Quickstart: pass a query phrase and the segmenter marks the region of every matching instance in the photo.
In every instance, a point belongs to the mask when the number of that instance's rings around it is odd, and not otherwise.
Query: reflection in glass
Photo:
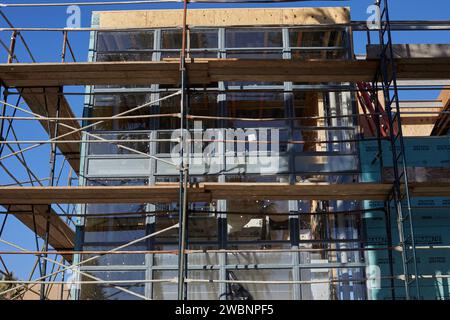
[[[80,300],[141,300],[141,297],[120,290],[111,285],[102,284],[83,284],[81,287]],[[88,271],[83,271],[89,274],[104,281],[125,280],[145,280],[145,272],[134,272],[128,271],[124,272],[120,271]],[[135,283],[125,284],[121,283],[119,286],[125,289],[142,296],[145,296],[145,287],[144,283]],[[86,276],[81,276],[82,281],[93,281],[92,279]]]
[[[150,30],[146,31],[131,31],[101,32],[97,32],[97,51],[100,52],[109,51],[107,52],[116,51],[128,51],[135,50],[152,49],[154,44],[154,32]]]

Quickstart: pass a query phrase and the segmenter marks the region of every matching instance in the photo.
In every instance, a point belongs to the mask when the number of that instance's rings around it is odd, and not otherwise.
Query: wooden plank
[[[327,82],[348,82],[371,81],[379,64],[378,60],[309,60],[305,61],[283,60],[265,60],[219,59],[207,60],[202,59],[187,63],[190,84],[207,84],[219,81],[258,81],[281,82],[285,81],[318,83]],[[178,62],[173,61],[147,62],[106,62],[72,63],[5,64],[0,64],[0,79],[9,87],[45,87],[69,85],[125,85],[166,84],[178,85],[180,79],[179,66]],[[397,59],[398,79],[450,79],[450,58],[443,59]]]
[[[450,57],[450,44],[393,44],[393,52],[395,58],[435,58]],[[368,45],[366,49],[368,59],[378,59],[380,55],[381,50],[379,45]]]
[[[68,102],[65,97],[60,95],[58,100],[58,87],[47,87],[45,88],[24,88],[22,91],[22,97],[33,112],[46,117],[56,117],[58,101],[60,104],[60,117],[74,118],[75,116]],[[78,174],[80,165],[80,144],[68,143],[64,144],[58,144],[57,146],[61,152],[66,158],[68,162],[76,173]],[[55,129],[55,122],[50,122],[45,120],[39,121],[43,127],[51,137],[54,137]],[[69,140],[81,140],[81,133],[77,132],[61,138],[62,141]],[[79,130],[80,125],[78,121],[74,120],[65,120],[64,123]],[[60,125],[58,129],[58,136],[68,133],[73,130]]]
[[[34,224],[36,224],[36,232],[40,237],[44,237],[47,223],[48,205],[35,205],[34,208],[35,216],[33,222],[32,207],[30,204],[17,204],[9,206],[3,205],[7,210],[32,231],[35,232]],[[75,232],[51,209],[50,216],[50,222],[49,243],[55,250],[60,251],[72,250],[75,242]],[[70,262],[72,261],[72,255],[64,255],[65,259]]]
[[[438,118],[438,114],[441,110],[441,107],[420,107],[421,103],[416,102],[417,107],[406,107],[400,104],[402,114],[401,116],[403,135],[406,136],[429,136]],[[407,113],[409,112],[418,112],[416,113]],[[426,106],[425,102],[422,106]]]
[[[432,131],[430,135],[437,135],[435,136],[443,135],[447,135],[450,129],[450,114],[448,113],[450,110],[450,88],[446,88],[446,90],[442,90],[441,95],[440,93],[438,100],[442,101],[442,111],[447,112],[439,114],[438,118],[436,121]]]
[[[363,183],[341,184],[317,183],[303,183],[292,185],[284,183],[237,183],[201,183],[189,187],[189,202],[208,202],[219,199],[250,199],[293,200],[385,200],[393,186],[389,183]],[[74,187],[0,187],[0,203],[11,204],[82,203],[148,203],[156,202],[161,203],[178,201],[179,186],[175,183],[150,186],[96,186]],[[450,183],[411,183],[412,197],[429,196],[441,196],[446,197],[450,196]]]
[[[200,9],[189,9],[187,13],[187,26],[208,27],[243,26],[278,26],[287,25],[291,26],[302,25],[341,24],[345,24],[350,22],[350,9],[346,7],[324,7],[320,8],[248,8]],[[107,11],[95,12],[99,18],[99,27],[111,29],[118,28],[154,28],[181,27],[183,14],[183,10],[128,10],[126,11]]]

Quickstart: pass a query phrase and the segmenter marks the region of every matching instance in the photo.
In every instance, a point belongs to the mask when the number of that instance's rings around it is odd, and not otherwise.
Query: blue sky
[[[391,20],[450,20],[450,0],[390,0]],[[4,8],[3,10],[16,27],[65,27],[67,16],[65,7],[48,8]],[[366,20],[368,15],[365,11],[369,5],[373,4],[374,0],[353,0],[349,1],[328,1],[252,4],[191,4],[189,8],[222,7],[309,7],[332,6],[351,6],[352,20]],[[62,42],[62,33],[28,32],[22,32],[29,45],[38,62],[59,61]],[[394,34],[394,43],[449,43],[450,37],[449,31],[435,31],[431,32],[403,32]],[[181,4],[174,3],[138,5],[96,6],[81,7],[82,21],[82,27],[90,27],[91,11],[114,10],[149,9],[181,8]],[[13,218],[10,218],[3,239],[12,240],[28,249],[35,249],[34,238],[26,228]],[[29,159],[33,159],[32,169],[41,177],[48,176],[48,159],[49,151],[48,147],[41,147],[25,155]],[[6,263],[21,278],[26,278],[34,259],[28,256],[5,256]],[[74,49],[78,61],[86,61],[89,39],[89,33],[70,33],[70,41]],[[15,124],[21,139],[47,139],[40,125],[23,121]],[[437,97],[438,92],[429,91],[416,93],[402,93],[402,99],[432,99]],[[356,33],[354,37],[356,53],[361,53],[365,47],[365,33]],[[70,103],[76,114],[81,116],[83,105],[83,101],[81,97],[69,97]],[[67,2],[61,0],[5,0],[1,3],[38,3]],[[17,171],[21,181],[26,179],[25,172],[11,159],[4,162],[8,167]],[[25,52],[23,46],[19,44],[17,48],[18,57],[21,62],[28,62],[29,58]],[[5,43],[9,43],[10,34],[6,32],[1,32],[0,37]],[[1,185],[12,181],[1,171],[0,176]],[[4,50],[0,50],[0,62],[6,61],[6,54]],[[11,248],[0,244],[0,250],[11,250]],[[0,26],[7,27],[1,19]],[[0,224],[4,217],[0,216]]]

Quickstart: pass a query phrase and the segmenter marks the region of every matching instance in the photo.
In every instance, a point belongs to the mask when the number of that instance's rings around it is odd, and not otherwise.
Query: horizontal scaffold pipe
[[[423,30],[435,31],[442,30],[440,31],[450,30],[450,20],[404,20],[400,21],[390,21],[390,27],[392,31],[416,31]],[[59,32],[65,31],[72,32],[88,32],[95,31],[108,32],[123,31],[148,30],[148,27],[119,27],[115,28],[97,27],[82,27],[78,28],[52,27],[10,27],[8,28],[0,28],[0,32],[24,31]],[[310,29],[331,30],[338,28],[351,27],[353,31],[357,31],[364,32],[369,30],[366,21],[352,21],[345,23],[314,24],[290,25],[277,24],[260,26],[262,25],[243,24],[238,27],[256,27],[261,28],[284,27],[306,30]],[[190,24],[191,27],[202,27],[202,25],[194,25]],[[226,28],[234,28],[235,26],[231,25]],[[369,29],[373,31],[375,29]]]
[[[44,121],[53,121],[51,122],[60,121],[62,122],[67,121],[83,121],[116,120],[138,119],[153,118],[161,118],[168,117],[179,118],[181,114],[177,113],[163,114],[149,114],[130,116],[124,116],[113,118],[113,116],[105,117],[47,117],[43,116],[38,118],[36,117],[10,116],[0,116],[0,119],[10,120],[29,121],[35,120]],[[369,118],[378,115],[387,115],[386,111],[380,113],[360,114],[344,115],[322,116],[286,117],[266,118],[229,117],[223,116],[212,116],[190,115],[185,116],[189,119],[218,120],[225,120],[244,121],[253,122],[276,121],[296,120],[307,119],[319,119],[342,118],[349,118],[353,117],[358,118],[362,118],[366,117]],[[450,111],[400,111],[400,114],[407,115],[450,114]],[[325,130],[336,128],[334,127],[321,127]],[[1,101],[0,101],[0,104],[7,104]],[[427,107],[416,107],[421,109]],[[350,126],[345,128],[351,128]]]
[[[238,280],[240,279],[232,280],[204,279],[194,279],[186,278],[185,283],[221,283],[258,284],[288,285],[299,284],[321,284],[347,282],[362,282],[387,279],[394,279],[403,280],[405,275],[397,275],[395,276],[388,276],[374,277],[343,279],[311,280]],[[163,279],[153,279],[131,280],[118,280],[70,281],[45,281],[32,280],[28,281],[24,280],[6,280],[0,281],[0,283],[11,284],[58,284],[74,285],[77,284],[128,284],[151,283],[177,283],[179,279],[175,278]],[[419,275],[418,279],[449,279],[450,275]]]
[[[284,253],[311,252],[311,253],[318,252],[354,252],[377,251],[402,251],[402,246],[395,246],[393,247],[373,247],[359,248],[361,247],[353,248],[310,248],[288,249],[224,249],[190,250],[186,250],[186,254],[212,254],[227,253],[231,254],[248,253],[259,253],[263,254]],[[173,255],[178,255],[178,250],[134,250],[110,252],[102,250],[67,251],[62,251],[57,251],[0,251],[0,254],[5,255],[28,255],[51,254],[67,255],[80,254],[96,254],[121,255],[150,254]],[[415,250],[449,250],[450,246],[441,245],[437,246],[429,245],[431,246],[416,246]],[[338,244],[339,240],[336,241]]]
[[[89,2],[85,1],[63,2],[52,2],[44,3],[40,2],[22,3],[6,3],[0,4],[0,7],[44,7],[67,6],[73,5],[82,6],[99,6],[104,5],[108,6],[121,5],[139,5],[143,4],[166,3],[183,3],[183,0],[118,0],[116,1],[93,1]],[[189,3],[255,3],[278,2],[293,2],[300,1],[302,2],[315,1],[317,0],[189,0]],[[342,2],[342,0],[323,0],[326,2]]]

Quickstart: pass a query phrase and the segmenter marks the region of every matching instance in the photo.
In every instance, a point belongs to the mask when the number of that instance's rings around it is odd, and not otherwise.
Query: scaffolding
[[[389,254],[390,275],[380,278],[391,281],[392,299],[396,299],[394,279],[403,281],[406,299],[421,299],[420,279],[447,279],[449,275],[425,275],[418,272],[416,252],[420,250],[448,250],[450,246],[418,245],[415,241],[411,197],[450,197],[450,182],[409,182],[401,118],[403,114],[421,114],[417,111],[405,112],[401,110],[398,90],[442,88],[450,77],[449,58],[395,58],[391,30],[450,30],[450,22],[390,22],[387,0],[376,1],[381,17],[378,46],[380,54],[378,59],[354,59],[352,52],[345,52],[343,60],[291,60],[291,55],[284,50],[282,60],[254,60],[234,58],[194,58],[195,49],[188,48],[189,28],[187,21],[189,1],[184,0],[180,57],[160,61],[94,62],[78,63],[68,35],[74,32],[102,32],[135,31],[139,28],[15,28],[2,11],[2,16],[9,26],[0,30],[11,33],[10,44],[1,43],[8,54],[7,63],[0,65],[0,76],[3,94],[1,124],[0,165],[15,184],[0,186],[0,201],[6,208],[0,232],[0,242],[17,250],[3,251],[0,255],[29,255],[38,257],[28,280],[4,280],[0,283],[16,285],[0,293],[18,293],[10,299],[23,296],[25,291],[37,286],[40,299],[46,299],[53,285],[61,285],[61,299],[64,295],[65,271],[76,273],[72,285],[105,284],[140,299],[148,299],[148,295],[130,291],[126,285],[168,283],[177,285],[177,299],[187,300],[189,283],[218,283],[227,298],[231,284],[299,285],[328,284],[350,281],[338,276],[328,280],[301,280],[300,270],[314,267],[298,263],[299,274],[288,280],[242,280],[228,274],[218,279],[199,279],[189,277],[188,256],[205,253],[290,253],[299,255],[303,252],[335,253],[383,251]],[[335,183],[313,182],[295,182],[296,168],[288,168],[289,183],[233,182],[192,182],[189,148],[179,148],[179,163],[139,150],[132,143],[200,143],[206,141],[182,135],[185,130],[194,130],[193,120],[238,121],[259,123],[276,120],[286,121],[291,127],[287,139],[279,142],[290,146],[324,145],[333,150],[341,144],[373,140],[378,143],[377,159],[382,170],[384,163],[381,142],[389,142],[392,151],[393,181],[376,183],[351,182]],[[385,202],[383,207],[369,210],[383,212],[386,216],[387,243],[385,247],[371,248],[358,241],[360,247],[300,248],[298,242],[288,249],[230,249],[223,244],[217,249],[188,249],[188,228],[189,216],[196,211],[189,206],[190,202],[217,202],[219,209],[212,212],[219,220],[225,215],[244,215],[250,213],[222,210],[221,201],[240,199],[320,200],[317,211],[306,213],[290,209],[282,214],[291,218],[306,214],[318,216],[332,214],[319,207],[329,200],[379,200]],[[207,87],[213,83],[236,81],[292,83],[309,83],[299,86],[298,90],[324,92],[351,92],[366,95],[366,107],[374,102],[374,107],[363,114],[339,114],[295,116],[294,111],[277,118],[262,117],[216,116],[190,114],[191,100],[199,84]],[[150,203],[178,202],[177,210],[145,210],[143,214],[157,215],[170,213],[177,216],[177,222],[159,231],[149,230],[145,236],[120,244],[109,250],[86,250],[80,246],[79,234],[72,230],[73,218],[82,218],[86,215],[78,211],[76,205],[107,203]],[[178,182],[155,182],[149,186],[73,186],[75,174],[80,175],[82,165],[80,149],[107,144],[121,150],[169,166],[178,173]],[[92,97],[92,92],[75,93],[65,92],[64,87],[75,85],[147,85],[150,83],[168,85],[165,96],[155,98],[112,116],[76,117],[66,99],[70,94]],[[158,279],[104,280],[78,268],[106,256],[119,254],[128,255],[142,254],[177,255],[176,277]],[[99,125],[119,120],[127,121],[139,119],[156,120],[169,118],[180,120],[180,137],[167,139],[152,135],[142,138],[110,139],[89,130]],[[362,117],[366,120],[374,137],[361,139],[340,134],[331,137],[324,134],[322,139],[297,139],[292,132],[293,121],[301,119],[331,122],[333,130],[345,130]],[[22,34],[27,31],[63,32],[61,63],[37,63]],[[36,250],[29,250],[1,238],[9,215],[14,215],[35,233]],[[123,250],[173,230],[178,230],[177,250]],[[25,154],[41,146],[49,146],[49,175],[42,179],[30,169]],[[19,140],[13,125],[17,121],[39,121],[49,135],[47,140]],[[132,115],[132,113],[174,98],[179,99],[179,112]],[[20,181],[4,164],[8,159],[16,159],[26,170],[28,180]],[[15,52],[18,38],[23,43],[32,63],[20,63]],[[338,23],[342,29],[367,32],[370,44],[370,31],[362,22]],[[399,243],[394,245],[389,224],[392,207],[397,218]],[[339,263],[327,263],[327,268],[361,268],[365,264],[360,262]],[[393,267],[393,252],[401,252],[403,273],[397,275]],[[67,4],[8,4],[3,7],[58,6]],[[425,111],[426,115],[448,118],[449,111],[444,109],[437,111]],[[214,137],[208,142],[234,143],[240,140]],[[374,279],[364,274],[351,282],[363,284]],[[366,209],[347,210],[332,213],[361,215]],[[238,88],[219,88],[219,94],[243,91]],[[142,4],[156,1],[121,1],[114,4]],[[338,24],[320,24],[320,30],[333,30]],[[299,220],[289,219],[292,229],[299,230]],[[61,186],[62,174],[68,171],[67,186]],[[303,30],[314,30],[318,25],[298,25]],[[436,84],[416,83],[420,80],[439,80]],[[315,50],[343,50],[335,47],[326,46]],[[256,264],[237,267],[256,269],[261,268]],[[59,156],[63,158],[61,168],[55,167]],[[112,4],[107,1],[77,5]],[[21,107],[21,100],[25,101],[31,111]],[[115,213],[98,213],[98,217],[106,217]],[[293,295],[299,299],[302,295],[301,288]],[[252,213],[269,217],[271,212]],[[32,279],[37,267],[41,276]],[[73,289],[70,294],[76,298],[80,293]],[[258,52],[258,48],[247,48],[247,52]],[[226,266],[217,268],[222,274],[227,270]],[[14,104],[8,97],[16,95],[17,99]],[[226,232],[226,222],[222,222],[222,232]],[[272,143],[259,139],[253,143]],[[15,116],[18,111],[28,116]],[[68,52],[73,62],[67,62]],[[1,258],[6,274],[8,269]],[[383,102],[378,101],[382,91]],[[342,238],[335,243],[346,242]]]

